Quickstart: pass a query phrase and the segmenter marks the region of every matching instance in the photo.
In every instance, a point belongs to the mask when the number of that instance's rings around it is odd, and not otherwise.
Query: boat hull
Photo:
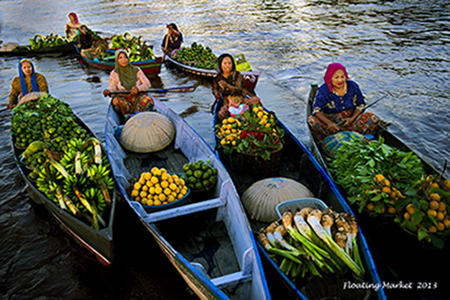
[[[149,212],[139,203],[132,200],[127,192],[130,178],[140,174],[144,170],[150,170],[153,165],[149,165],[137,171],[126,167],[125,161],[135,161],[135,165],[142,166],[142,161],[136,159],[139,155],[123,149],[115,136],[120,120],[111,106],[108,111],[105,133],[107,151],[110,159],[113,173],[117,180],[122,194],[129,206],[180,275],[196,295],[201,299],[270,299],[264,275],[259,262],[260,258],[250,231],[250,227],[239,198],[228,174],[218,160],[213,151],[194,129],[187,124],[182,118],[157,99],[154,99],[155,110],[169,118],[174,123],[176,130],[175,142],[164,149],[145,157],[162,157],[169,152],[172,157],[163,162],[159,159],[152,160],[159,167],[163,166],[176,173],[180,172],[185,159],[190,162],[201,160],[210,162],[218,171],[218,181],[212,193],[206,197],[194,196],[185,205],[156,212]],[[226,230],[218,230],[224,242],[217,243],[218,236],[203,223],[205,219],[211,218],[211,228],[219,224]],[[234,267],[227,268],[224,257],[229,260]],[[181,154],[176,159],[174,153]],[[222,253],[222,259],[217,254]],[[175,226],[175,231],[171,230]]]
[[[283,138],[285,142],[282,152],[282,156],[279,171],[269,175],[254,174],[248,172],[249,167],[241,168],[226,164],[230,160],[218,149],[217,154],[224,163],[231,176],[236,185],[239,195],[242,195],[255,181],[270,177],[278,177],[294,179],[307,186],[310,191],[318,198],[325,202],[328,206],[340,212],[353,213],[336,187],[326,172],[312,154],[306,147],[294,134],[291,130],[278,120],[285,133]],[[307,296],[301,291],[301,287],[297,286],[285,276],[277,265],[268,255],[260,246],[261,256],[266,265],[265,272],[277,274],[277,278],[271,281],[278,281],[272,285],[271,294],[276,293],[281,298],[286,298],[307,299]],[[384,291],[373,260],[363,233],[360,230],[357,237],[359,246],[361,250],[366,271],[365,280],[370,283],[382,287],[376,291],[367,291],[371,295],[371,299],[386,299]],[[251,220],[250,222],[254,233],[257,234],[262,227],[266,227],[269,224]],[[213,133],[214,127],[218,122],[217,116],[223,101],[221,98],[216,105],[213,121]],[[217,146],[219,142],[216,136],[215,141]]]
[[[373,256],[377,264],[379,273],[385,282],[412,282],[418,285],[423,282],[430,282],[430,289],[416,288],[405,290],[391,289],[387,292],[389,297],[395,298],[424,297],[438,297],[444,294],[448,294],[449,290],[444,280],[435,269],[431,270],[426,257],[432,257],[434,261],[439,261],[439,267],[445,269],[450,267],[450,259],[445,250],[436,248],[428,243],[418,241],[417,236],[403,230],[391,217],[374,217],[364,209],[358,216],[360,226],[366,233],[370,248],[377,254]],[[414,151],[406,144],[383,125],[380,125],[375,134],[375,140],[381,136],[384,140],[384,144],[405,152],[413,152],[421,159],[424,170],[427,174],[441,174],[429,162]],[[320,142],[309,129],[309,133],[314,155],[320,162],[331,178],[333,177],[329,170],[325,160],[326,155],[320,146]],[[318,88],[317,84],[312,83],[307,104],[307,118],[311,113],[313,104]],[[347,194],[343,188],[337,185],[345,199]],[[350,205],[355,211],[360,208],[356,205]],[[412,264],[411,255],[418,258]]]
[[[187,73],[188,73],[205,78],[209,78],[210,79],[214,78],[217,74],[217,70],[209,70],[197,68],[181,63],[169,56],[166,56],[166,60],[173,64],[177,68]],[[254,70],[256,71],[240,72],[243,75],[245,88],[251,91],[255,89],[259,78],[261,74],[261,71]]]
[[[0,56],[23,56],[28,57],[40,55],[50,54],[54,54],[59,53],[67,55],[72,54],[76,54],[77,52],[75,47],[75,43],[72,42],[67,44],[50,47],[31,50],[6,51],[1,51],[0,49]]]
[[[100,230],[96,230],[86,224],[66,211],[59,208],[54,202],[49,199],[41,192],[37,188],[33,182],[28,177],[29,172],[19,160],[19,156],[22,151],[15,147],[11,135],[11,145],[15,161],[20,173],[26,184],[31,199],[36,203],[43,206],[58,223],[64,231],[65,231],[75,239],[75,241],[92,253],[104,265],[108,266],[113,262],[114,256],[113,226],[116,203],[116,189],[112,194],[111,212],[107,221],[108,226]],[[78,118],[78,123],[94,136],[96,136],[89,128],[82,120]]]

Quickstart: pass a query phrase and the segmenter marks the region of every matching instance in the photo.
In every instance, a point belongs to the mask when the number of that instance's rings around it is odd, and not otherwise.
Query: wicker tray
[[[314,209],[319,209],[323,211],[324,210],[328,208],[328,207],[322,200],[314,198],[302,198],[298,199],[295,199],[286,201],[281,203],[276,206],[276,211],[280,218],[282,217],[283,213],[289,210],[293,212],[294,213],[306,207],[310,207]]]

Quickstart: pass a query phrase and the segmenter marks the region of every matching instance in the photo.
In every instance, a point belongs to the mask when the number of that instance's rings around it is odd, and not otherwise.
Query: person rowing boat
[[[308,118],[308,123],[312,132],[318,139],[323,140],[328,136],[341,131],[352,131],[360,133],[364,135],[374,133],[380,121],[378,117],[373,113],[369,112],[365,112],[365,102],[364,97],[357,83],[349,79],[349,77],[345,67],[339,63],[333,63],[328,66],[324,79],[325,83],[321,85],[318,91],[313,105],[311,114]]]
[[[115,52],[115,69],[110,73],[109,82],[109,89],[105,89],[103,93],[106,96],[112,96],[112,93],[120,92],[124,92],[124,94],[116,94],[112,99],[113,109],[126,119],[129,115],[141,111],[146,111],[153,108],[154,103],[149,95],[139,93],[148,90],[151,85],[150,82],[142,70],[138,67],[130,64],[127,52],[122,49],[120,49]]]

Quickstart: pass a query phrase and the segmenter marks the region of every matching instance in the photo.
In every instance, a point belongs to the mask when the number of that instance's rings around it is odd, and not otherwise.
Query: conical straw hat
[[[127,121],[122,130],[120,140],[121,144],[127,149],[134,152],[143,153],[148,153],[158,151],[164,148],[171,143],[175,135],[175,127],[172,121],[162,114],[154,112],[141,112],[132,117]]]
[[[310,190],[299,182],[285,178],[267,178],[254,183],[243,193],[242,200],[244,205],[251,219],[253,219],[264,222],[273,222],[279,218],[275,207],[280,203],[290,200],[301,198],[310,198],[314,197]]]

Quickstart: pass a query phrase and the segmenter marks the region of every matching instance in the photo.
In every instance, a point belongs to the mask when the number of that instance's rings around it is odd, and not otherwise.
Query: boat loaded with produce
[[[129,54],[130,60],[130,64],[140,67],[146,75],[157,75],[160,73],[162,61],[162,57],[155,57],[153,50],[153,46],[148,44],[140,37],[132,36],[128,33],[113,36],[110,41],[109,47],[99,54],[99,56],[93,59],[89,59],[81,55],[82,60],[88,65],[100,69],[109,71],[114,69],[115,65],[115,61],[114,54],[117,49],[125,49]],[[78,47],[76,51],[79,51]]]
[[[427,296],[441,293],[446,288],[440,275],[429,264],[427,260],[418,257],[430,257],[439,262],[439,267],[450,268],[450,260],[446,252],[448,247],[450,232],[450,181],[444,177],[447,166],[446,162],[439,172],[381,124],[373,138],[347,132],[336,133],[337,139],[332,136],[321,142],[312,135],[315,151],[351,206],[358,212],[357,216],[363,230],[367,233],[370,247],[376,251],[375,261],[379,267],[380,275],[384,280],[394,282],[399,280],[416,282],[427,281],[436,283],[431,290],[421,291]],[[307,116],[309,115],[317,90],[317,85],[313,84],[309,95]],[[418,258],[413,261],[404,253],[409,253]]]
[[[74,42],[70,40],[63,36],[60,36],[52,32],[46,36],[41,34],[37,34],[32,38],[29,39],[29,44],[20,46],[19,44],[15,43],[7,43],[1,46],[0,47],[0,56],[27,56],[50,53],[76,54],[76,50],[74,47]]]
[[[194,292],[202,299],[271,299],[251,230],[243,208],[230,177],[212,150],[196,131],[191,127],[176,113],[157,99],[153,99],[155,105],[153,111],[139,112],[132,116],[123,124],[111,105],[108,109],[106,123],[106,145],[114,176],[118,182],[119,188],[126,202],[154,239],[180,275]]]
[[[184,46],[180,49],[174,50],[166,59],[177,68],[191,74],[197,75],[206,78],[214,78],[217,74],[216,65],[217,67],[216,59],[217,57],[209,46],[204,46],[201,44],[194,41],[188,48]],[[237,71],[239,71],[243,74],[245,88],[251,91],[254,90],[258,81],[261,71],[251,69],[250,63],[246,61],[244,54],[234,55]]]
[[[108,159],[94,133],[72,111],[68,104],[44,93],[39,99],[21,103],[13,109],[13,114],[11,122],[11,144],[17,166],[26,183],[31,198],[37,203],[42,204],[66,231],[78,242],[89,250],[105,265],[110,265],[114,257],[112,228],[114,217],[116,197],[115,190],[115,182],[112,176]]]
[[[219,120],[218,115],[223,99],[220,98],[216,105],[213,123],[217,153],[233,180],[247,213],[262,256],[271,294],[277,298],[296,299],[386,299],[372,256],[353,213],[325,171],[311,153],[277,117],[274,113],[257,104],[238,115]],[[345,285],[360,286],[357,290],[344,289]]]

